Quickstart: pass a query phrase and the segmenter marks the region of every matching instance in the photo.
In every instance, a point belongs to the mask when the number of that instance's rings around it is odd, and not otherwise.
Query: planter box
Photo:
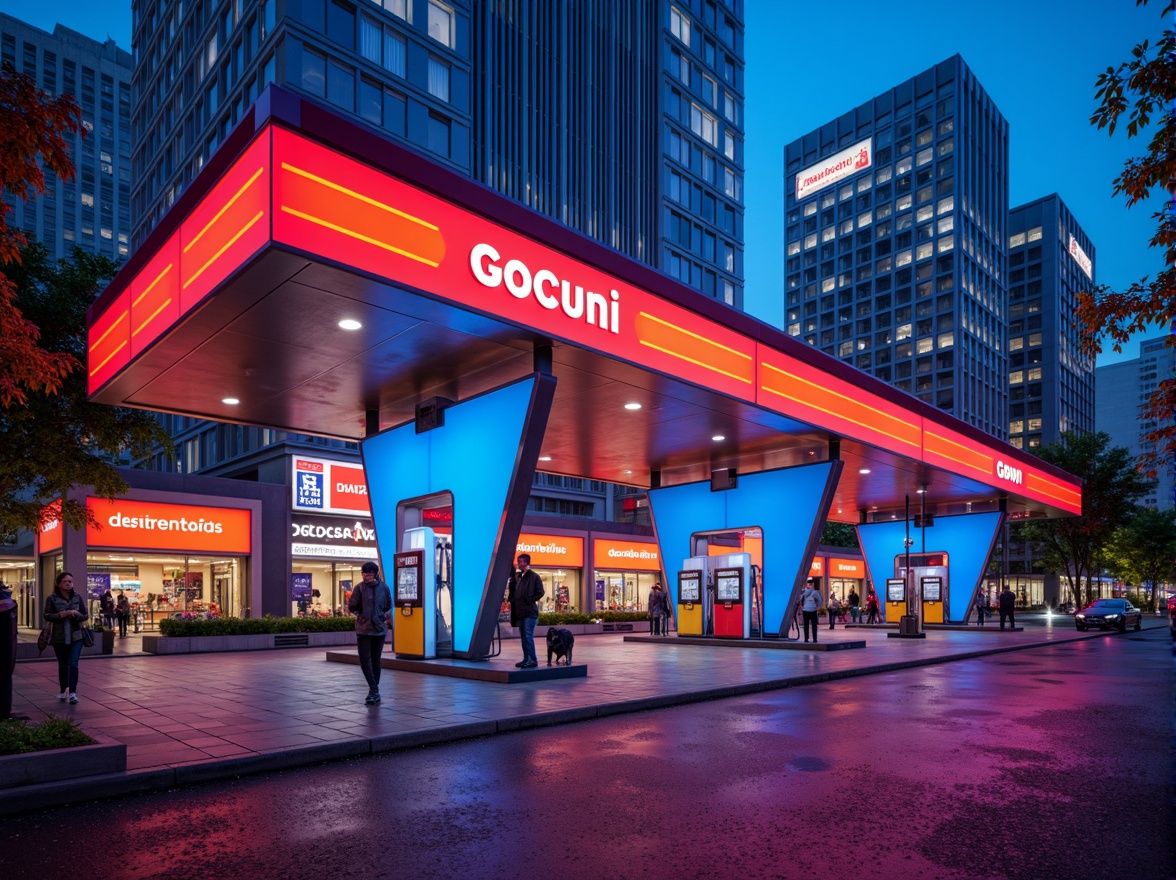
[[[178,654],[262,650],[289,647],[321,647],[355,645],[356,637],[353,631],[335,632],[287,633],[248,635],[179,637],[143,636],[143,649],[145,653],[160,654]]]
[[[36,660],[56,661],[56,656],[51,645],[42,652],[38,651],[35,641],[18,641],[16,647],[16,659],[21,661]],[[95,640],[94,646],[82,648],[82,657],[106,654],[113,654],[115,631],[94,632]]]
[[[0,756],[0,789],[67,780],[82,777],[125,772],[127,764],[127,746],[103,735],[90,735],[97,742],[92,745],[50,750],[23,754]]]
[[[567,625],[558,625],[553,628],[568,629],[573,635],[580,635],[599,634],[605,631],[606,624],[569,624]],[[504,623],[500,623],[500,635],[502,639],[513,638],[519,638],[519,629]],[[545,625],[536,627],[534,636],[537,641],[546,639],[547,630],[554,627]]]

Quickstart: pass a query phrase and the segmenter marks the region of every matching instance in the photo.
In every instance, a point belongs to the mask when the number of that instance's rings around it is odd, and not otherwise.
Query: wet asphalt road
[[[1031,878],[1166,880],[1172,876],[1172,766],[1173,654],[1166,629],[977,659],[503,736],[0,820],[0,877],[7,878],[401,878]]]

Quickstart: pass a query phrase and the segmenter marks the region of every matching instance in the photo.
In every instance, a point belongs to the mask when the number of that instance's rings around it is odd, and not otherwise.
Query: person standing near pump
[[[517,668],[532,668],[538,666],[534,643],[534,631],[538,616],[538,604],[545,594],[542,580],[530,567],[531,558],[529,554],[524,553],[517,556],[517,571],[513,572],[508,582],[508,595],[511,611],[511,624],[519,629],[523,656],[523,660],[515,664]]]
[[[818,610],[821,604],[821,595],[810,580],[801,594],[800,600],[803,614],[804,636],[805,643],[809,643],[809,631],[811,626],[813,643],[817,643],[818,625]]]
[[[1011,630],[1015,628],[1015,619],[1014,615],[1016,598],[1014,594],[1006,583],[999,597],[999,605],[1000,627],[1002,631],[1005,629],[1005,621],[1007,616]]]
[[[380,702],[379,683],[381,675],[381,659],[387,632],[391,625],[390,615],[392,604],[390,589],[379,577],[379,566],[369,560],[361,566],[362,581],[352,592],[348,602],[348,610],[356,616],[355,631],[360,665],[369,688],[364,704],[373,705]]]
[[[983,626],[989,613],[989,601],[985,591],[982,587],[978,594],[976,602],[977,622],[977,626]]]
[[[664,590],[659,582],[655,582],[651,589],[649,597],[649,615],[651,623],[651,635],[656,636],[661,635],[665,636],[669,634],[669,618],[670,612],[668,592]]]
[[[78,702],[77,688],[80,656],[83,645],[82,625],[86,622],[87,617],[84,600],[73,588],[74,579],[70,572],[64,571],[57,574],[54,591],[46,598],[43,617],[53,624],[50,640],[58,661],[58,677],[61,690],[58,699],[73,704]]]

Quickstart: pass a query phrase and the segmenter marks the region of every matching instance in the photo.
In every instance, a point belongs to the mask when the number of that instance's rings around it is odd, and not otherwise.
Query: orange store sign
[[[516,553],[529,553],[532,566],[545,567],[559,567],[578,568],[583,566],[584,558],[584,539],[576,537],[520,533]]]
[[[660,571],[661,563],[657,545],[652,543],[598,539],[594,541],[594,567],[598,570],[629,570]]]
[[[87,504],[101,528],[87,527],[87,544],[92,547],[247,554],[251,552],[251,514],[250,510],[161,503],[121,499],[112,502],[99,498],[87,498]]]
[[[865,577],[865,571],[864,562],[861,560],[829,558],[829,577],[856,578],[860,579]]]

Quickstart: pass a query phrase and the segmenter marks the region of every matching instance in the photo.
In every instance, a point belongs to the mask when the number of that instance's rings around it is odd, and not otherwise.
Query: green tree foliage
[[[857,549],[859,544],[855,527],[849,524],[827,521],[823,530],[820,540],[822,546]]]
[[[1176,29],[1172,24],[1176,0],[1162,0],[1162,31],[1153,46],[1147,39],[1134,48],[1130,59],[1106,70],[1097,77],[1095,98],[1098,104],[1090,122],[1112,135],[1121,127],[1129,139],[1150,135],[1145,154],[1127,160],[1122,173],[1114,180],[1114,194],[1124,196],[1128,208],[1161,196],[1163,205],[1154,215],[1158,228],[1149,245],[1163,252],[1164,268],[1153,278],[1146,277],[1119,292],[1103,286],[1079,295],[1078,316],[1084,326],[1084,347],[1090,355],[1101,351],[1101,339],[1108,335],[1116,352],[1133,335],[1155,325],[1166,327],[1176,322],[1176,100]],[[1157,425],[1144,436],[1153,449],[1142,457],[1140,464],[1152,476],[1161,463],[1176,457],[1176,377],[1167,377],[1156,386],[1141,416]],[[1169,337],[1169,345],[1176,345],[1175,334]],[[1137,0],[1137,5],[1144,6],[1149,0]]]
[[[1149,610],[1156,611],[1156,585],[1176,579],[1176,510],[1161,511],[1141,508],[1124,524],[1115,530],[1109,542],[1106,554],[1108,570],[1130,585],[1149,585],[1151,591]]]
[[[157,421],[147,412],[88,402],[85,369],[76,369],[65,376],[55,394],[44,389],[27,391],[22,402],[0,407],[0,412],[0,531],[10,532],[19,527],[36,528],[47,500],[63,495],[74,484],[93,486],[99,496],[112,498],[128,489],[112,463],[124,455],[143,456],[157,443],[171,450],[170,440]],[[70,258],[53,263],[40,243],[24,247],[19,262],[7,268],[25,318],[41,329],[39,345],[48,352],[85,361],[86,310],[119,267],[112,260],[75,249]],[[75,529],[87,524],[87,512],[83,504],[66,499],[59,514]]]
[[[1081,517],[1031,520],[1014,523],[1015,540],[1035,542],[1041,549],[1043,560],[1048,567],[1057,571],[1068,581],[1075,605],[1083,606],[1083,586],[1088,601],[1093,595],[1092,579],[1101,570],[1105,550],[1115,530],[1124,524],[1135,511],[1137,499],[1148,492],[1152,485],[1136,468],[1130,451],[1122,447],[1111,447],[1108,434],[1064,432],[1056,442],[1042,446],[1036,452],[1039,457],[1082,479],[1083,504]]]

